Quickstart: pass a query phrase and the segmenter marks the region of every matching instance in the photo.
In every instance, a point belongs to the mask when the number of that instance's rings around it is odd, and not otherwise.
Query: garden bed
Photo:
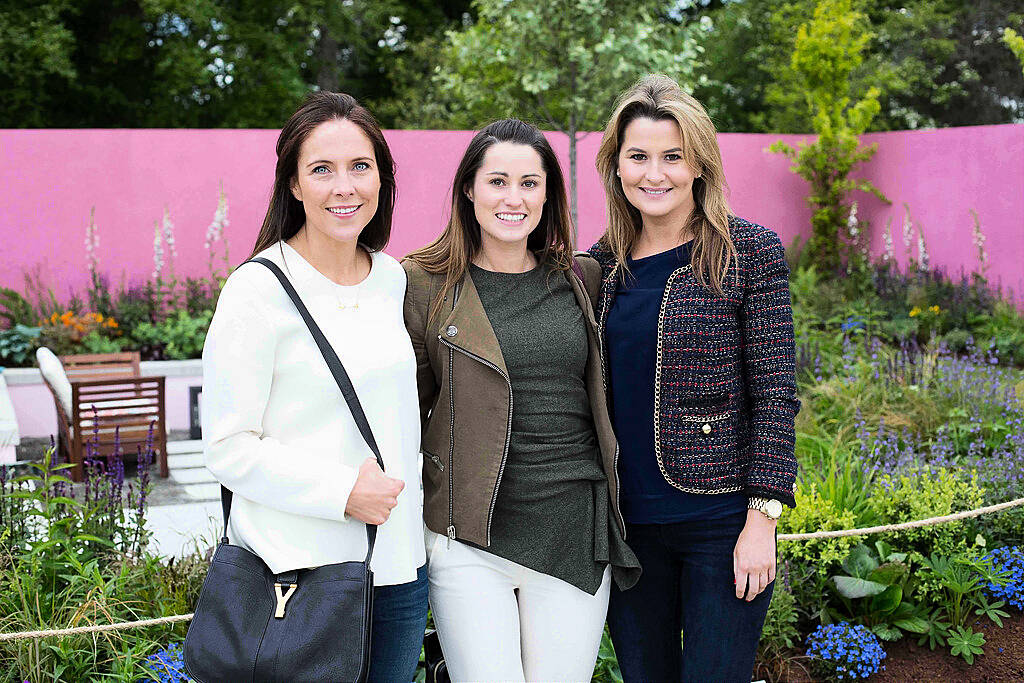
[[[1009,619],[1005,619],[1002,629],[984,620],[975,625],[986,635],[985,655],[976,658],[973,665],[969,665],[961,659],[952,657],[944,649],[931,650],[925,646],[917,646],[915,639],[906,638],[895,643],[888,644],[885,670],[869,679],[878,683],[904,683],[908,681],[962,681],[966,683],[988,683],[1010,681],[1024,681],[1024,614],[1016,613]]]

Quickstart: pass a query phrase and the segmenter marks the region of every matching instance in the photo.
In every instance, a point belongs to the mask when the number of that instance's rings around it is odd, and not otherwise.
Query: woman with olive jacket
[[[424,505],[431,606],[450,675],[454,681],[590,681],[601,638],[612,577],[622,588],[633,584],[640,569],[623,539],[624,526],[617,507],[616,446],[606,406],[596,322],[586,282],[596,295],[601,269],[589,256],[573,257],[564,184],[555,153],[538,129],[521,121],[509,119],[489,124],[471,141],[453,181],[451,220],[436,242],[407,256],[406,324],[417,356],[417,381],[423,425]]]

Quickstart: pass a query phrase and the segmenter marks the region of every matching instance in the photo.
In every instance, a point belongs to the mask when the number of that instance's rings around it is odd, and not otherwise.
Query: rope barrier
[[[857,536],[924,527],[976,517],[984,514],[1003,510],[1024,505],[1024,498],[1018,499],[973,510],[961,512],[943,516],[908,522],[847,530],[840,530],[790,534],[779,534],[777,538],[780,541],[810,540],[851,536]]]
[[[776,538],[780,541],[793,541],[866,535],[928,526],[957,521],[1024,505],[1024,497],[1011,501],[947,515],[908,522],[855,529],[813,532],[809,533],[781,534]],[[48,630],[30,631],[0,634],[0,642],[7,641],[114,631],[176,623],[190,620],[195,616],[191,613],[136,621]]]
[[[120,630],[167,624],[192,620],[194,614],[179,615],[135,621],[77,627],[49,630],[30,631],[0,634],[0,641],[27,639],[73,635]]]

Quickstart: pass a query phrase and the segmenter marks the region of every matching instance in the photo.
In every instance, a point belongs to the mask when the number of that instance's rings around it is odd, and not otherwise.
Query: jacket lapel
[[[454,309],[438,329],[438,335],[445,341],[498,367],[507,378],[508,372],[497,340],[468,269],[459,288],[459,294]]]

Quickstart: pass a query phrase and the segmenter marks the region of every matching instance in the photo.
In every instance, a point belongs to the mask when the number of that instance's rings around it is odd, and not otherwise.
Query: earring
[[[615,174],[616,176],[621,178],[621,175],[619,169],[616,169]]]

